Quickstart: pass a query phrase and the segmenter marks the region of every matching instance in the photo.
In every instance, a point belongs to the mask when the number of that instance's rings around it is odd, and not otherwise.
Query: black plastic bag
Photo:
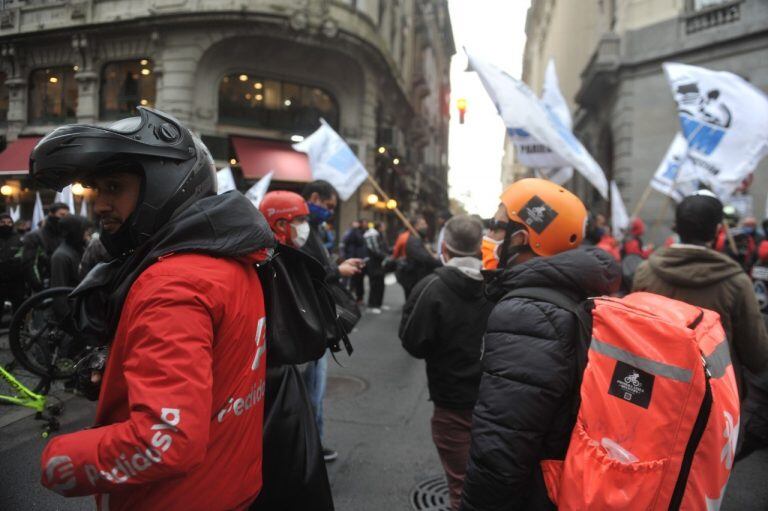
[[[253,511],[332,511],[334,506],[321,446],[312,409],[303,380],[296,366],[282,366],[267,369],[264,421],[263,450],[263,486],[258,498],[249,508]]]

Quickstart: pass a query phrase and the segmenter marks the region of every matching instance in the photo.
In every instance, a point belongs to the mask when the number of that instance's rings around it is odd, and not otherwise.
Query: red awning
[[[29,160],[31,152],[37,143],[42,137],[23,137],[11,142],[0,155],[0,175],[23,175],[28,174]]]
[[[306,154],[294,151],[288,143],[277,141],[240,137],[231,137],[243,175],[246,179],[259,179],[274,169],[273,180],[282,181],[308,182],[312,180],[312,174]]]

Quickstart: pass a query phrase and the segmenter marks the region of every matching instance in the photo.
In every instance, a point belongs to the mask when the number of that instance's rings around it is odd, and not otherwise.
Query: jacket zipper
[[[705,376],[705,395],[699,411],[690,437],[686,447],[680,471],[670,503],[669,510],[674,511],[678,510],[681,504],[685,491],[694,456],[705,430],[711,412],[713,397],[710,383],[711,373],[702,354],[702,359]]]

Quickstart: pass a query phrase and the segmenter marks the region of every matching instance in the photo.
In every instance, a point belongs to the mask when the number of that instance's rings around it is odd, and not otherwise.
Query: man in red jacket
[[[233,192],[217,196],[215,168],[205,146],[175,119],[160,112],[139,107],[139,117],[120,121],[107,128],[79,125],[60,127],[39,142],[31,157],[30,171],[37,182],[57,189],[74,180],[84,180],[96,189],[95,212],[103,219],[101,240],[114,260],[96,267],[75,294],[79,303],[104,303],[104,343],[109,347],[94,428],[54,438],[46,448],[41,459],[43,485],[65,496],[95,494],[99,510],[246,510],[261,488],[262,427],[265,367],[265,319],[263,295],[253,263],[266,258],[275,241],[263,217],[241,194]]]

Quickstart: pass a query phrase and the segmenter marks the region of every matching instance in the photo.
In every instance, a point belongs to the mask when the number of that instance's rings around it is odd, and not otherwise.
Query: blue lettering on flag
[[[725,131],[700,122],[687,116],[681,115],[680,120],[684,135],[691,149],[694,149],[706,155],[710,155],[718,146],[724,136]]]
[[[526,138],[530,137],[530,135],[526,130],[519,128],[508,128],[507,131],[509,136],[511,137]]]
[[[352,171],[357,164],[357,158],[348,146],[342,145],[328,160],[326,164],[342,173],[346,174]]]
[[[675,181],[677,177],[680,167],[679,163],[675,162],[670,162],[662,176],[666,179],[671,181]]]

